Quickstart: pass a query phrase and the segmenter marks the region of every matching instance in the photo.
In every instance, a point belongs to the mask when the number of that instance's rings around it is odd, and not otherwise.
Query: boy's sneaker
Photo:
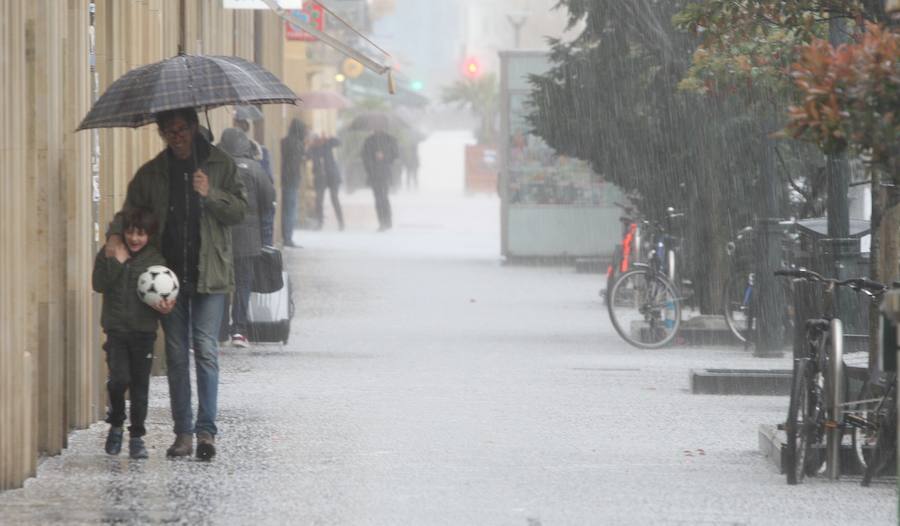
[[[180,434],[177,434],[175,441],[167,450],[167,457],[174,458],[188,456],[193,452],[193,435],[189,433],[184,433]]]
[[[129,454],[130,458],[135,459],[144,459],[148,458],[148,453],[143,440],[139,437],[131,437],[129,443]]]
[[[239,334],[234,334],[231,339],[232,346],[236,347],[245,348],[249,347],[249,343],[247,339],[243,335]]]
[[[117,455],[120,453],[123,439],[123,428],[121,427],[111,426],[108,433],[105,444],[105,451],[110,455]]]
[[[208,432],[202,431],[197,433],[197,442],[198,442],[196,454],[197,458],[203,460],[210,460],[216,455],[215,444],[215,437]]]

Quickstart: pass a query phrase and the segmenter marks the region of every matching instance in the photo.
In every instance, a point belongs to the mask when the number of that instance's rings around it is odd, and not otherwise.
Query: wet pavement
[[[452,199],[407,195],[395,198],[396,229],[375,234],[369,194],[357,193],[346,200],[349,231],[298,232],[297,240],[304,248],[287,252],[298,307],[289,344],[222,349],[218,457],[211,463],[163,458],[171,437],[165,379],[153,379],[149,431],[150,460],[111,458],[103,453],[104,423],[72,434],[68,450],[41,463],[38,476],[21,489],[0,494],[0,524],[96,523],[269,524],[482,524],[523,526],[573,524],[896,524],[897,495],[892,481],[861,489],[857,479],[815,480],[790,488],[757,451],[757,425],[784,419],[786,397],[693,395],[688,392],[688,371],[693,368],[787,368],[787,359],[756,359],[739,348],[685,347],[653,351],[630,349],[615,334],[596,293],[602,284],[598,276],[575,274],[570,268],[502,266],[499,259],[498,204],[494,198]]]

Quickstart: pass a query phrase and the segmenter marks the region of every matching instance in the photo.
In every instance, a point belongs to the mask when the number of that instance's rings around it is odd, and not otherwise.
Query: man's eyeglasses
[[[173,129],[161,130],[161,134],[162,134],[164,138],[171,140],[175,139],[179,137],[184,137],[191,130],[191,126],[186,126],[182,127]]]

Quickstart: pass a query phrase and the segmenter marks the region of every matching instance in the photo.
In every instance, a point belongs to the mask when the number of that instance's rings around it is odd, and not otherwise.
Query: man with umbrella
[[[393,165],[399,154],[398,145],[395,138],[382,129],[378,129],[367,138],[363,145],[362,158],[367,176],[368,183],[373,191],[377,216],[379,223],[379,231],[384,231],[392,228],[392,215],[389,197],[389,192],[393,171]]]
[[[189,456],[193,451],[193,433],[197,432],[197,457],[209,460],[215,455],[216,418],[218,387],[218,357],[217,338],[223,317],[225,298],[235,287],[230,226],[241,223],[248,205],[244,185],[232,158],[201,137],[196,109],[242,104],[296,104],[298,96],[269,71],[238,57],[190,55],[180,51],[177,56],[133,69],[115,81],[95,103],[78,128],[136,127],[155,122],[167,148],[139,169],[128,187],[125,206],[149,208],[159,220],[159,234],[152,239],[182,283],[178,299],[162,305],[171,406],[176,440],[166,453],[171,457]],[[112,222],[106,244],[107,255],[116,252],[122,244],[121,219]],[[196,423],[192,413],[189,355],[192,348],[195,356],[198,402]]]
[[[222,320],[226,295],[234,290],[234,275],[230,226],[241,222],[248,207],[245,188],[232,158],[206,141],[198,132],[199,125],[196,110],[180,109],[157,113],[156,120],[160,135],[168,147],[139,169],[128,187],[125,206],[150,208],[159,219],[161,235],[154,241],[160,246],[168,264],[181,280],[181,291],[174,305],[166,305],[170,312],[161,320],[165,333],[168,378],[176,440],[167,451],[168,457],[183,457],[193,453],[193,433],[197,435],[197,457],[209,460],[215,455],[216,418],[218,385],[218,357],[217,338]],[[192,414],[189,354],[193,347],[196,368],[198,407],[196,426]],[[113,250],[122,241],[119,228],[114,222],[107,243],[107,250]]]

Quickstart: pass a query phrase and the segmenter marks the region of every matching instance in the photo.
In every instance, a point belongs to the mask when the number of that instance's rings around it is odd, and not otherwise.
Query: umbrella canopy
[[[311,91],[302,93],[300,97],[302,101],[302,109],[314,110],[315,109],[344,109],[351,106],[352,102],[342,95],[331,91]]]
[[[354,118],[349,125],[349,130],[360,131],[373,131],[380,130],[395,134],[411,128],[407,123],[397,116],[392,113],[373,111],[360,114]]]
[[[271,73],[259,66],[237,57],[221,56],[197,56],[182,53],[166,60],[134,69],[115,81],[96,102],[77,129],[120,127],[139,127],[154,121],[157,113],[168,110],[186,108],[208,109],[225,105],[264,104],[283,103],[296,104],[299,97]]]
[[[234,110],[234,118],[238,120],[253,121],[263,120],[264,116],[261,110],[255,106],[247,105],[241,105],[239,106],[235,106]]]

